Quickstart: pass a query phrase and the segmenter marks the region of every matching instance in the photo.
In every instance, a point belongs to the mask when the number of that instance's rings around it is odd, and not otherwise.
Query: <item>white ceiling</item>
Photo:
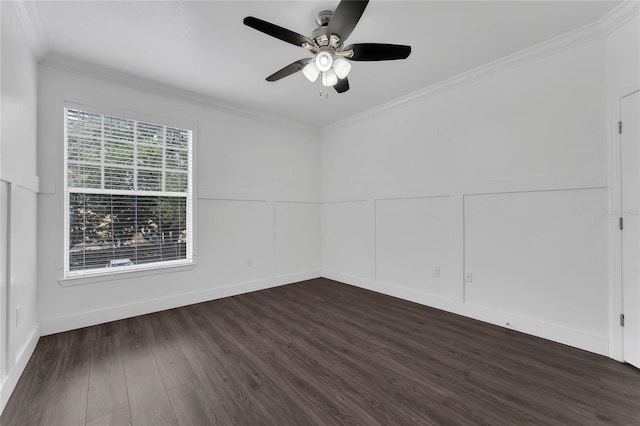
[[[49,52],[102,66],[212,97],[221,102],[265,112],[315,126],[323,126],[383,104],[469,70],[596,21],[620,3],[612,1],[371,1],[347,43],[378,42],[412,45],[412,53],[406,61],[354,62],[349,78],[351,90],[341,95],[331,89],[328,99],[319,96],[320,85],[311,83],[298,73],[274,83],[265,82],[265,77],[291,62],[309,56],[307,51],[266,35],[243,25],[242,18],[252,15],[308,36],[315,27],[315,14],[322,9],[335,9],[338,1],[107,1],[35,2],[35,8]]]

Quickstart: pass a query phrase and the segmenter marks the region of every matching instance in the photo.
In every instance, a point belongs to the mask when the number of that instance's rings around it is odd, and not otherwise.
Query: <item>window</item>
[[[65,108],[64,127],[65,163],[65,277],[83,276],[191,263],[192,258],[192,131],[183,129],[90,112],[81,109]]]

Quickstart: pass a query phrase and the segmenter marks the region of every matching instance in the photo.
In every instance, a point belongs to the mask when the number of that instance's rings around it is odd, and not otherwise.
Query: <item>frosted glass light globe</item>
[[[315,62],[317,69],[322,72],[325,72],[331,69],[333,64],[333,57],[329,52],[325,51],[321,51],[316,55]]]
[[[314,62],[311,62],[305,66],[302,71],[306,78],[311,82],[315,82],[318,77],[320,73],[320,71],[317,67]]]
[[[322,85],[326,87],[329,86],[333,86],[338,83],[338,78],[334,70],[332,69],[322,73]]]
[[[336,73],[338,77],[338,78],[343,79],[347,77],[350,71],[352,66],[347,60],[340,58],[336,58],[333,65],[333,68]]]

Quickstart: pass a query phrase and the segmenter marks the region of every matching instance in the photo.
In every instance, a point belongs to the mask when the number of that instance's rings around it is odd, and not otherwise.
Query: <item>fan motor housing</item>
[[[331,35],[327,33],[327,27],[319,27],[313,31],[311,37],[317,45],[319,47],[331,47],[335,49],[339,49],[342,45],[340,38],[336,35]]]
[[[339,37],[336,35],[332,35],[327,32],[327,27],[330,20],[333,15],[333,12],[329,10],[325,10],[318,13],[316,17],[316,23],[320,26],[314,30],[311,37],[318,47],[330,47],[334,49],[339,49],[342,44]]]

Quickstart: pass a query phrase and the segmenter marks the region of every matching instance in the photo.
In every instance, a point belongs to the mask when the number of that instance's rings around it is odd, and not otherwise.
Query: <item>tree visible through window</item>
[[[66,207],[65,270],[66,276],[71,276],[119,270],[149,268],[155,265],[191,262],[191,173],[192,131],[105,115],[69,108],[65,108],[65,201]]]

